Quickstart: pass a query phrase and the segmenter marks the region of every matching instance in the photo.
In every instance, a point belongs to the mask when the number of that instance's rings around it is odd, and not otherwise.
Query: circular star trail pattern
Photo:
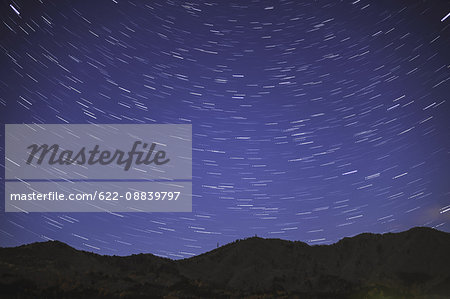
[[[0,213],[0,246],[12,246],[51,239],[63,241],[74,247],[103,254],[125,254],[147,252],[176,259],[195,255],[240,238],[256,235],[263,237],[305,241],[311,244],[326,244],[363,232],[401,231],[414,226],[430,226],[449,232],[450,198],[450,136],[448,92],[449,88],[449,4],[445,1],[195,1],[14,1],[2,2],[0,47],[1,55],[0,108],[2,123],[187,123],[193,126],[193,213]],[[4,136],[1,142],[2,166],[4,162]]]

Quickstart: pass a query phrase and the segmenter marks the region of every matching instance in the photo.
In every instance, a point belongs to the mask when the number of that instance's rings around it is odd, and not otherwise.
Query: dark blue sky
[[[447,1],[189,1],[118,1],[3,1],[1,6],[0,43],[0,115],[2,123],[188,123],[193,125],[193,213],[69,213],[43,213],[21,214],[0,212],[0,246],[11,246],[50,239],[61,240],[77,248],[105,254],[124,254],[148,252],[177,259],[201,253],[236,239],[254,235],[304,241],[313,244],[333,243],[343,237],[363,232],[399,231],[423,225],[450,232],[450,190],[449,47],[450,6]],[[1,148],[2,179],[4,175],[4,139],[2,135]]]

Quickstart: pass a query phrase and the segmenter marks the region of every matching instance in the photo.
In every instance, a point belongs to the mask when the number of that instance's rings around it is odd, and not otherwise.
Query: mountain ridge
[[[301,243],[306,245],[310,247],[323,246],[333,246],[345,240],[349,239],[362,238],[368,236],[374,237],[379,236],[387,236],[401,234],[405,234],[413,232],[432,232],[450,235],[450,232],[445,232],[434,228],[422,226],[420,227],[413,227],[407,230],[398,232],[375,233],[367,232],[362,233],[352,236],[348,237],[344,237],[336,242],[329,244],[313,244],[311,245],[306,242],[298,240],[290,240],[279,238],[265,238],[256,236],[252,236],[241,239],[237,239],[234,241],[195,256],[184,258],[179,260],[191,259],[202,255],[207,254],[237,242],[243,242],[256,239],[261,240],[275,240],[283,242],[294,243]],[[164,257],[151,253],[140,253],[123,256],[110,255],[106,254],[105,255],[92,252],[87,250],[77,249],[61,241],[57,240],[49,240],[45,241],[35,242],[14,246],[0,247],[0,251],[2,249],[25,248],[31,246],[37,246],[45,244],[53,244],[57,246],[64,247],[69,247],[73,249],[78,251],[92,253],[101,256],[105,256],[126,257],[135,255],[146,254],[150,254],[163,259],[176,260],[170,258]]]
[[[48,241],[0,249],[0,293],[9,294],[12,298],[29,296],[65,297],[69,298],[82,296],[105,297],[145,297],[148,292],[153,292],[159,297],[170,296],[192,298],[239,297],[252,296],[306,296],[310,298],[356,298],[360,295],[365,296],[382,294],[392,298],[399,296],[423,298],[450,298],[450,237],[449,233],[426,227],[417,227],[403,232],[379,234],[366,233],[344,238],[335,243],[327,245],[309,245],[303,242],[254,237],[238,240],[197,256],[179,260],[173,260],[150,254],[136,254],[128,256],[108,256],[77,250],[60,241]],[[17,287],[25,282],[29,287],[24,290]]]

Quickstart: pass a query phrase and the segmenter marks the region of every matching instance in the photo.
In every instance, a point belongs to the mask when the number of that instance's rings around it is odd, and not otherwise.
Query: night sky
[[[402,231],[415,226],[429,226],[450,232],[450,191],[449,48],[450,5],[448,1],[224,1],[29,1],[3,1],[0,10],[0,110],[1,128],[0,159],[2,181],[0,195],[4,198],[4,123],[11,123],[148,123],[193,124],[193,213],[4,213],[4,199],[0,205],[0,246],[15,246],[37,241],[60,240],[76,248],[103,254],[123,255],[144,252],[177,259],[202,253],[240,238],[255,236],[305,241],[310,244],[330,244],[344,237],[366,232]]]

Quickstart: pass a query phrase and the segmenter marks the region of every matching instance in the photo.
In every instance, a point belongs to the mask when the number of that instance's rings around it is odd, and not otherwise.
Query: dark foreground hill
[[[450,234],[428,228],[415,228],[401,233],[375,234],[363,234],[350,238],[345,238],[333,245],[311,246],[301,242],[293,242],[276,239],[251,238],[234,242],[202,255],[183,260],[174,261],[149,254],[142,254],[125,257],[105,256],[76,250],[61,242],[43,242],[12,248],[0,248],[0,298],[86,298],[99,297],[152,298],[156,297],[177,298],[226,298],[233,297],[270,298],[274,297],[299,298],[450,298]]]

